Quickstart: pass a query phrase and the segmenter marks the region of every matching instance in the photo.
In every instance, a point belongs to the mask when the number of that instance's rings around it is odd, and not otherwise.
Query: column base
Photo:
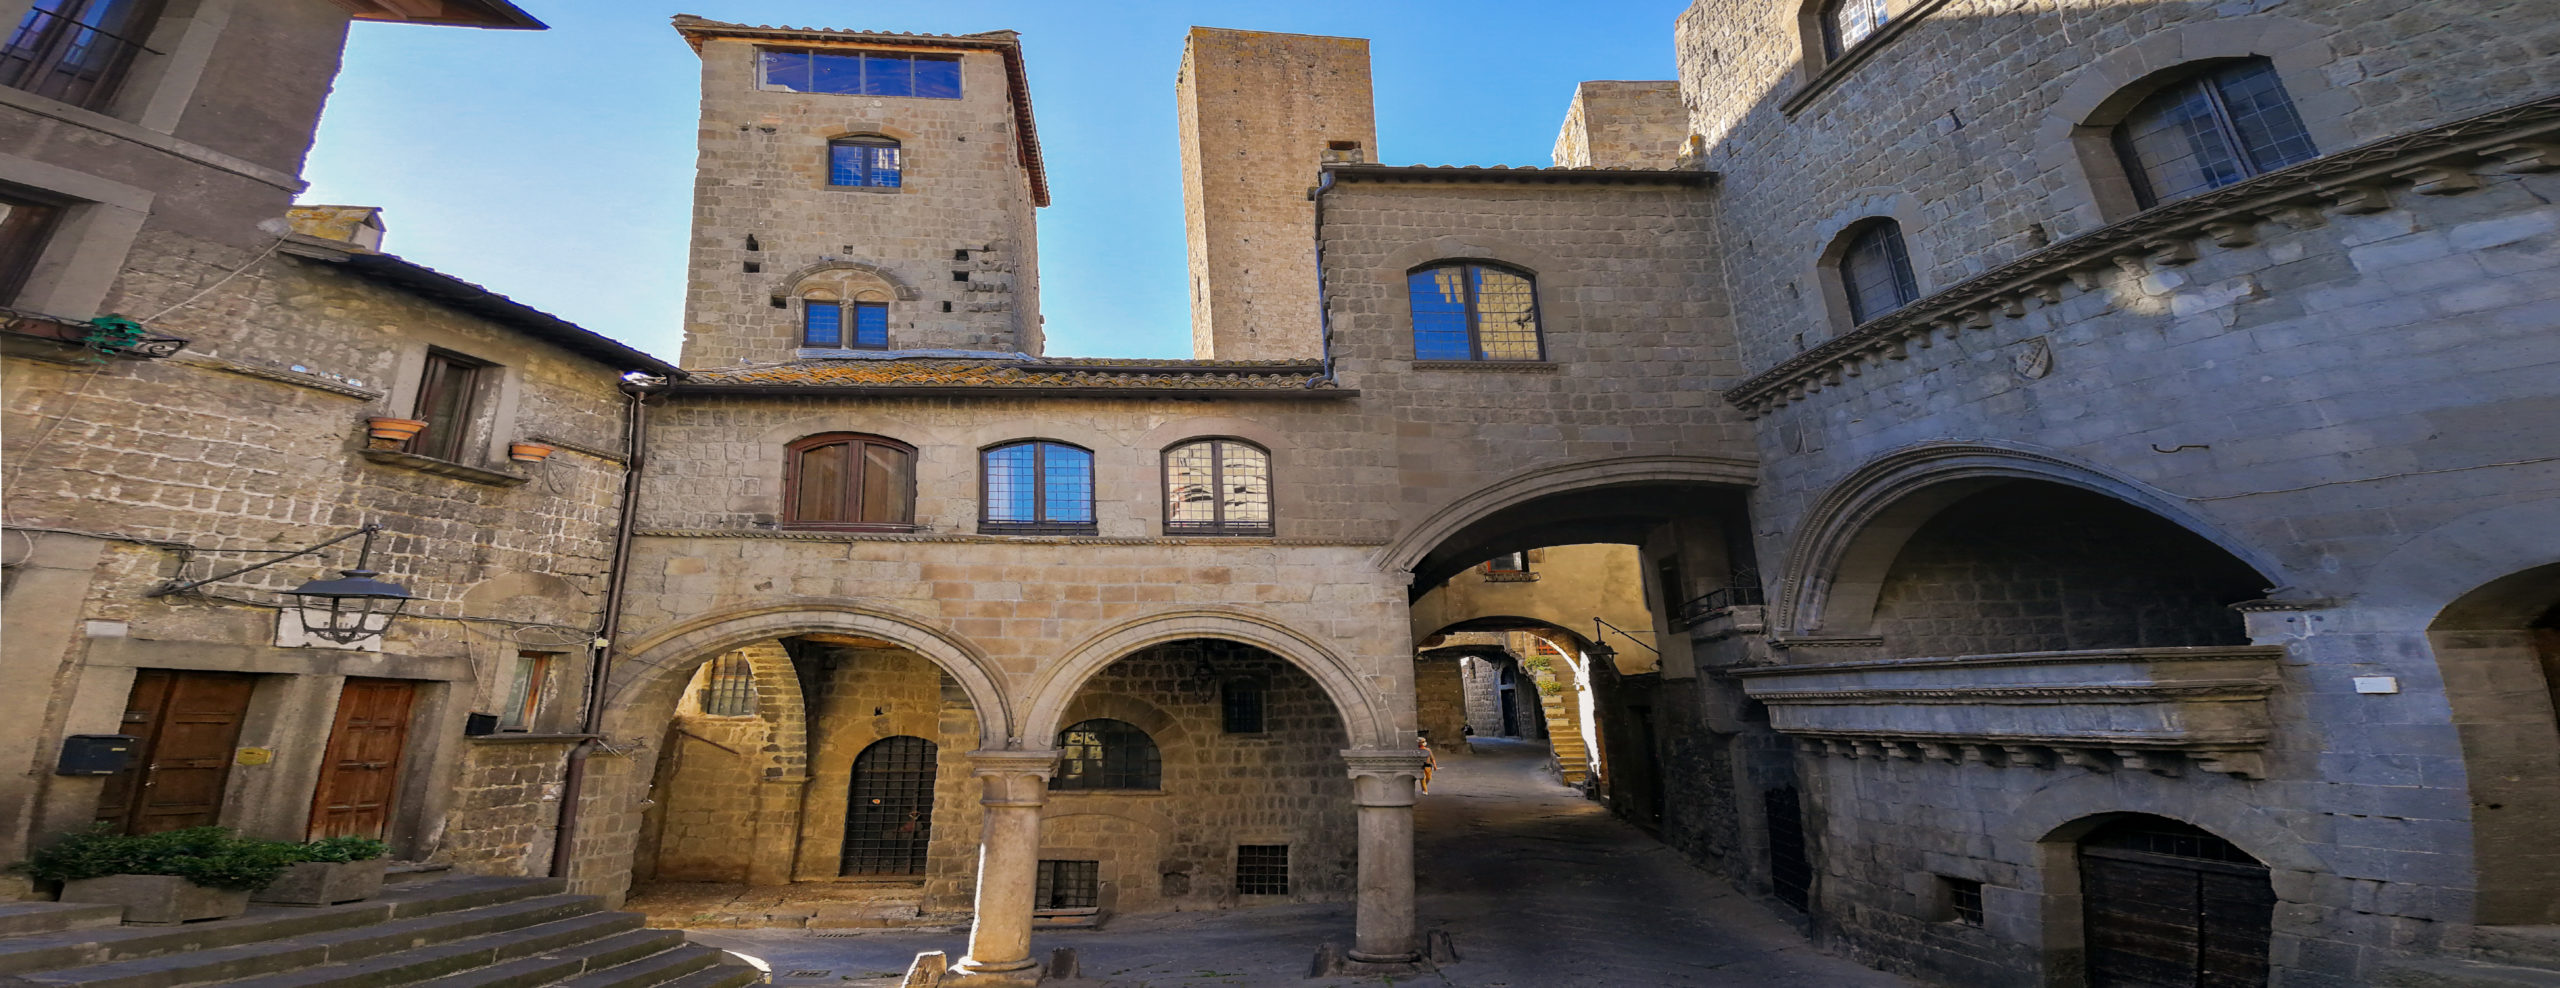
[[[943,951],[930,951],[917,955],[900,988],[1034,988],[1042,979],[1044,971],[1036,961],[1027,960],[1019,962],[1024,966],[999,970],[977,968],[966,958],[957,964],[949,964]]]
[[[1428,937],[1428,951],[1402,956],[1374,956],[1346,950],[1335,944],[1325,944],[1318,949],[1310,966],[1308,977],[1396,975],[1436,972],[1442,965],[1457,962],[1458,956],[1444,931],[1432,931]]]

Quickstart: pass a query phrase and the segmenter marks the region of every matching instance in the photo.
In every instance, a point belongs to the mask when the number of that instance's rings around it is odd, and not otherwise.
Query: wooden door
[[[2123,839],[2094,840],[2081,848],[2080,860],[2089,982],[2093,988],[2263,988],[2268,982],[2270,929],[2275,899],[2266,868],[2220,839],[2190,827],[2151,827],[2140,842]]]
[[[145,669],[138,672],[123,719],[122,731],[137,738],[132,765],[108,779],[96,818],[132,835],[217,824],[234,750],[255,683],[249,674]]]
[[[383,837],[395,806],[409,720],[416,687],[411,681],[351,678],[345,681],[315,794],[309,829],[310,839],[336,836]]]

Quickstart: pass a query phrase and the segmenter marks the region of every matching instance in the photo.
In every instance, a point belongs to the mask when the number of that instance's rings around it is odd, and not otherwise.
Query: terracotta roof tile
[[[1100,395],[1197,393],[1352,394],[1324,375],[1320,365],[1300,362],[1185,361],[1076,358],[1028,360],[929,358],[898,359],[815,359],[723,369],[698,369],[678,389],[689,393],[758,392],[841,389],[868,392],[1082,392]]]

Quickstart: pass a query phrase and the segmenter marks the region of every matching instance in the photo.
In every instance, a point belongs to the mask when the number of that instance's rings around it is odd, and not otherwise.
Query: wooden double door
[[[95,818],[126,833],[143,834],[217,824],[257,677],[243,673],[145,669],[138,672],[123,716],[122,731],[137,738],[132,765],[108,779]],[[395,811],[408,727],[415,700],[415,682],[351,677],[345,682],[330,732],[309,818],[309,836],[383,836]]]
[[[2089,981],[2092,988],[2263,988],[2269,980],[2269,945],[2275,897],[2266,867],[2227,842],[2195,827],[2159,818],[2139,818],[2096,834],[2079,849]]]

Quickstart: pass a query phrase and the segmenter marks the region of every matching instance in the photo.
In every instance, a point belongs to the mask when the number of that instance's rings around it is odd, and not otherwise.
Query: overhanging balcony
[[[2127,769],[2177,775],[2187,766],[2247,778],[2264,777],[2262,751],[2273,732],[2266,701],[2277,685],[2282,646],[2203,646],[2022,653],[1846,662],[1734,670],[1749,696],[1766,704],[1773,729],[1797,737],[1816,754],[1854,758],[1913,759],[2025,767],[2071,765],[2098,770]]]

